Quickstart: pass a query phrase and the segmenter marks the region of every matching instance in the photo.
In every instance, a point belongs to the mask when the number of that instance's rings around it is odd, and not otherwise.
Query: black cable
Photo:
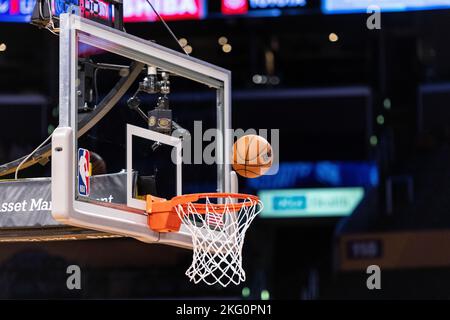
[[[94,74],[94,80],[93,78],[94,86],[95,102],[95,106],[97,106],[99,96],[98,93],[97,74],[99,70],[112,70],[114,71],[123,69],[127,68],[130,69],[130,67],[128,66],[117,65],[104,63],[94,63],[86,62],[89,63],[95,67]]]
[[[157,11],[151,3],[150,0],[146,0],[148,4],[149,4],[151,8],[157,16],[159,20],[160,20],[171,35],[183,51],[188,57],[189,55],[182,45],[180,44],[178,39],[171,29],[167,24],[160,14]]]
[[[95,107],[97,107],[98,99],[98,88],[97,79],[97,75],[99,68],[96,68],[94,71],[94,80],[93,78],[94,84],[95,101]]]

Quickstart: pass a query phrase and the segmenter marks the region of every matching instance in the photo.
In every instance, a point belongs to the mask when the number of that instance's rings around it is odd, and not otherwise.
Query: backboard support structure
[[[167,145],[172,146],[175,150],[176,157],[175,161],[176,169],[176,180],[173,182],[176,187],[176,194],[177,196],[182,194],[182,140],[179,138],[163,134],[150,130],[128,124],[127,125],[126,142],[127,140],[126,151],[127,158],[126,162],[127,184],[127,188],[126,192],[127,198],[127,207],[133,208],[146,211],[146,201],[137,199],[133,197],[133,174],[132,176],[133,169],[132,165],[133,143],[132,144],[133,137],[138,137],[157,142]]]
[[[78,56],[78,42],[101,49],[150,66],[155,66],[171,73],[205,85],[216,90],[216,113],[218,138],[216,144],[217,192],[237,192],[236,175],[232,172],[228,159],[232,144],[231,127],[231,73],[227,70],[177,52],[153,43],[72,14],[62,14],[60,22],[60,76],[59,127],[54,131],[52,141],[52,215],[57,221],[70,225],[132,237],[148,243],[161,243],[188,248],[192,247],[191,234],[183,225],[178,233],[158,233],[149,229],[143,201],[132,197],[131,170],[132,170],[131,147],[132,135],[169,145],[177,149],[177,170],[176,186],[177,194],[182,192],[181,139],[165,135],[143,128],[127,125],[127,205],[107,204],[79,197],[76,184],[78,157],[77,124],[78,110],[76,93]]]

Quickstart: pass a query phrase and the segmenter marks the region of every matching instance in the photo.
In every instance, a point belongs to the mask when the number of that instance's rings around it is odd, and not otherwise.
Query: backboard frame
[[[147,227],[147,217],[143,211],[132,207],[119,208],[77,199],[75,180],[77,173],[75,168],[77,144],[77,108],[76,91],[78,56],[77,45],[78,41],[122,56],[145,64],[159,67],[167,71],[216,89],[217,128],[218,132],[216,151],[217,179],[217,192],[235,192],[234,182],[229,159],[232,141],[231,126],[231,72],[227,70],[188,56],[153,43],[72,14],[62,14],[60,22],[60,50],[59,127],[55,130],[52,140],[52,214],[55,219],[66,224],[133,237],[145,242],[159,242],[188,248],[192,246],[190,233],[184,227],[178,233],[156,233]]]
[[[126,197],[127,195],[127,206],[133,208],[144,210],[146,209],[146,202],[133,197],[133,174],[132,176],[133,169],[132,165],[133,161],[133,145],[132,141],[133,137],[138,137],[158,142],[175,148],[176,181],[174,181],[176,188],[176,194],[177,196],[182,194],[182,140],[179,138],[159,133],[154,131],[128,124],[127,123],[126,144],[126,158],[127,156],[126,164],[127,186]]]

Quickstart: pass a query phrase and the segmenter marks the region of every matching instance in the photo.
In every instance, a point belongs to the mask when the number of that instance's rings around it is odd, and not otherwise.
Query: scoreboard
[[[300,14],[312,11],[320,11],[319,1],[301,0],[150,0],[155,8],[165,20],[199,20],[209,18],[216,18],[234,16],[248,16],[252,17],[265,16],[279,16],[285,14]],[[36,0],[0,0],[0,21],[15,22],[29,22],[36,2]],[[148,22],[155,21],[158,19],[151,8],[145,0],[123,0],[124,22]],[[93,10],[98,10],[97,14],[108,15],[107,7],[102,0],[47,0],[51,1],[54,8],[59,8],[55,14],[58,15],[66,9],[68,5],[81,6],[84,4]]]
[[[378,6],[382,12],[397,12],[408,11],[427,10],[450,9],[450,0],[323,0],[322,4],[324,13],[332,14],[345,13],[365,13],[370,6]]]
[[[379,6],[382,11],[410,11],[417,10],[450,9],[450,0],[149,0],[165,20],[198,20],[210,18],[243,17],[271,17],[317,13],[333,14],[346,13],[366,13],[368,7],[372,5]],[[36,0],[0,0],[0,21],[13,22],[29,22]],[[158,20],[146,0],[123,0],[124,22],[149,22]],[[67,8],[67,4],[72,4],[81,8],[85,3],[85,8],[98,11],[96,14],[101,16],[110,14],[105,3],[114,0],[40,0],[45,2],[50,1],[55,8]]]
[[[13,22],[29,22],[35,5],[35,0],[0,0],[0,21]]]

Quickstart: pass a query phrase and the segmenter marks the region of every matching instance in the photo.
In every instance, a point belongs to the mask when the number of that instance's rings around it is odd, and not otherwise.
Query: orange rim
[[[255,205],[260,199],[256,196],[247,194],[231,193],[198,193],[196,194],[181,195],[175,197],[170,200],[173,203],[174,207],[180,205],[186,210],[188,206],[193,206],[196,210],[197,213],[204,214],[207,212],[207,208],[216,210],[218,214],[225,213],[225,208],[233,212],[236,212],[240,210],[244,207],[251,207]],[[216,204],[210,203],[206,204],[202,203],[197,203],[195,202],[201,199],[205,199],[206,198],[217,198],[215,199],[223,198],[221,199],[229,198],[241,200],[243,201],[241,202],[222,204]],[[244,201],[249,199],[252,201]]]

